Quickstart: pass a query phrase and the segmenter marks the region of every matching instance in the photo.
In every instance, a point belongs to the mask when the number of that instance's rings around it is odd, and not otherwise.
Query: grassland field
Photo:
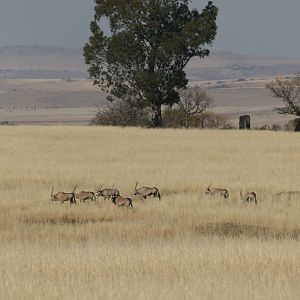
[[[297,133],[282,132],[201,130],[152,130],[129,128],[58,126],[1,126],[0,163],[1,168],[0,185],[1,196],[0,201],[0,299],[252,299],[299,299],[300,295],[300,192],[299,172],[300,168],[300,140]],[[49,201],[52,186],[58,191],[71,191],[77,183],[77,190],[95,190],[101,182],[106,186],[119,188],[122,195],[132,197],[134,211],[115,207],[109,200],[97,199],[96,203],[72,205]],[[163,199],[151,198],[144,201],[132,196],[137,179],[140,185],[157,186],[160,190]],[[210,181],[218,187],[226,187],[231,195],[228,201],[203,194]],[[258,205],[245,205],[240,201],[239,194],[241,188],[257,192]]]

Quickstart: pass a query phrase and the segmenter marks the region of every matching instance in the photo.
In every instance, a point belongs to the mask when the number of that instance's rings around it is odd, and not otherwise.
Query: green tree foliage
[[[162,126],[161,109],[162,104],[171,106],[179,101],[179,90],[187,86],[187,79],[184,69],[191,58],[195,56],[202,58],[210,54],[206,47],[212,44],[217,32],[216,19],[218,10],[210,0],[201,13],[196,10],[189,10],[188,0],[95,0],[95,14],[90,26],[92,34],[84,49],[85,62],[89,65],[88,71],[95,84],[100,86],[103,90],[121,99],[133,96],[142,106],[151,108],[153,128]],[[111,33],[106,35],[101,28],[102,19],[108,19]]]

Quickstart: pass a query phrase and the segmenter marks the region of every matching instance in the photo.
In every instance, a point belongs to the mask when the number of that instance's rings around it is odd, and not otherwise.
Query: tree
[[[190,125],[190,121],[191,117],[200,117],[200,115],[210,107],[211,107],[213,101],[211,97],[199,86],[194,86],[181,91],[180,96],[180,100],[178,101],[178,105],[184,116],[185,127],[188,128]]]
[[[89,65],[88,71],[95,84],[100,86],[103,90],[121,99],[132,96],[145,107],[150,107],[152,115],[152,127],[158,127],[162,126],[161,110],[162,104],[171,106],[179,101],[179,91],[187,86],[186,74],[184,70],[191,58],[195,56],[202,58],[209,55],[209,50],[204,47],[212,44],[217,32],[216,19],[218,10],[210,0],[201,13],[196,10],[189,10],[188,0],[95,0],[95,14],[90,26],[92,34],[84,49],[85,62]],[[107,36],[101,28],[102,19],[108,19],[111,32]]]
[[[283,107],[276,107],[275,110],[280,114],[290,114],[300,116],[300,77],[296,77],[291,79],[287,79],[279,77],[267,84],[266,87],[270,92],[273,97],[280,98],[284,102],[285,106]]]

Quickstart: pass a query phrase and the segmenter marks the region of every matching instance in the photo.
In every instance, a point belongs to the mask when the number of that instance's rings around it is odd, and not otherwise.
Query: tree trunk
[[[152,108],[152,112],[151,127],[155,128],[159,128],[162,127],[162,122],[161,109],[161,105],[153,105]]]
[[[188,113],[186,113],[185,118],[185,128],[189,128],[189,117]]]

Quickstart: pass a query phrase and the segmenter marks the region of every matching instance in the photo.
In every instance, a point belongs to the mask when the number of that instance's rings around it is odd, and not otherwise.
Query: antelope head
[[[98,197],[101,196],[102,190],[101,190],[103,186],[103,184],[100,184],[96,191],[95,195]]]

